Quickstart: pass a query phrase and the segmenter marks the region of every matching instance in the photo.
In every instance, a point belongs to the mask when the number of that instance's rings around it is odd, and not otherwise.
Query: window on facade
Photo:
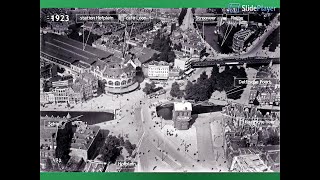
[[[119,86],[120,84],[119,80],[118,82],[117,80],[115,83],[116,86]]]
[[[113,85],[113,81],[109,81],[108,84],[112,86]]]
[[[127,83],[130,84],[132,81],[130,78]]]
[[[125,85],[126,83],[126,81],[124,79],[121,83],[121,85]]]

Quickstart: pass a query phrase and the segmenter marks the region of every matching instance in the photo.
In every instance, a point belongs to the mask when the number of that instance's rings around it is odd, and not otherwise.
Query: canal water
[[[91,125],[103,122],[109,121],[114,119],[114,115],[113,113],[105,112],[93,112],[71,111],[40,111],[40,116],[44,117],[44,116],[48,115],[49,117],[53,116],[55,117],[59,116],[60,117],[67,116],[68,112],[72,118],[77,116],[84,115],[78,119],[82,121],[88,123],[88,125]]]
[[[209,43],[209,44],[215,51],[220,52],[221,52],[221,48],[219,44],[218,43],[218,34],[217,34],[214,32],[218,29],[216,25],[210,24],[204,24],[204,29],[205,41]],[[203,28],[202,24],[198,24],[199,29],[202,33],[203,32],[202,28]]]
[[[212,112],[222,111],[222,107],[224,107],[219,105],[207,106],[197,105],[192,107],[192,115],[195,114],[209,113]],[[157,114],[158,117],[162,117],[166,120],[172,120],[172,116],[173,104],[169,104],[164,107],[159,106],[156,108]]]

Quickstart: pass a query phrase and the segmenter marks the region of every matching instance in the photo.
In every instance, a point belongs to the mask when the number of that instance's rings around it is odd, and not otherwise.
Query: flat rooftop
[[[174,110],[177,111],[192,111],[192,104],[189,102],[174,102]]]

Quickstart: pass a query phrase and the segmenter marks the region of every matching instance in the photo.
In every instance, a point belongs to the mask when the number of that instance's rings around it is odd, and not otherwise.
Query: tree
[[[187,99],[197,101],[203,101],[208,100],[211,96],[212,92],[210,80],[209,81],[208,76],[204,71],[197,80],[198,81],[194,84],[192,84],[189,80],[186,86],[186,91],[185,89],[186,94],[185,95],[185,99]]]
[[[183,91],[180,90],[180,87],[178,83],[176,82],[175,81],[172,85],[170,93],[171,96],[174,97],[181,98],[183,95]]]
[[[212,93],[214,90],[217,90],[216,85],[217,87],[217,79],[221,78],[219,77],[220,73],[219,75],[219,69],[216,65],[212,67],[211,74],[209,79],[211,84],[212,89]]]
[[[160,30],[158,30],[156,35],[154,39],[152,45],[151,43],[151,48],[159,51],[161,48],[161,35]]]
[[[280,26],[278,27],[268,36],[264,42],[262,47],[264,48],[269,47],[269,51],[270,51],[274,52],[276,48],[280,43]]]
[[[152,56],[152,60],[160,61],[164,61],[170,63],[170,62],[174,62],[175,57],[176,57],[174,52],[172,51],[171,46],[172,43],[169,36],[166,36],[162,35],[160,30],[159,29],[154,39],[152,45],[151,43],[151,48],[161,52],[159,55],[154,55]]]
[[[208,79],[208,74],[207,76],[206,71],[203,71],[201,75],[200,73],[200,77],[197,79],[197,83],[201,83]]]
[[[193,91],[193,85],[191,81],[188,81],[185,88],[185,99],[191,99],[191,97],[192,97],[194,92]]]
[[[102,146],[101,153],[102,155],[101,160],[107,163],[114,163],[119,155],[121,154],[122,147],[120,147],[120,139],[115,136],[109,135],[106,140],[106,142],[103,147]]]
[[[136,147],[136,145],[134,144],[130,144],[132,143],[128,140],[125,140],[124,145],[125,148],[128,152],[130,157],[132,154],[132,153]]]
[[[147,95],[150,94],[154,92],[156,86],[154,82],[150,83],[152,84],[147,83],[145,84],[145,88],[143,88],[143,93],[144,91]]]
[[[167,58],[168,57],[167,61],[168,63],[173,62],[174,62],[174,61],[176,57],[175,53],[173,51],[169,51],[168,54]]]
[[[105,94],[105,84],[102,80],[98,80],[98,90],[97,90],[99,94]]]

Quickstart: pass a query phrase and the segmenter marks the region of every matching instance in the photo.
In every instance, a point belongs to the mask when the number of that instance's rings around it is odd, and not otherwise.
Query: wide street
[[[142,141],[147,143],[141,143],[140,151],[143,150],[150,154],[153,154],[154,156],[164,160],[173,170],[188,171],[205,171],[205,168],[198,162],[196,158],[194,158],[187,154],[182,151],[177,150],[180,146],[179,144],[175,144],[173,141],[168,139],[165,134],[161,133],[160,128],[158,128],[154,121],[152,121],[151,113],[149,109],[149,105],[150,104],[146,103],[142,105],[142,113],[143,125],[146,135],[143,137],[147,140]],[[150,165],[146,165],[149,158],[140,158],[141,167],[150,167]],[[157,148],[158,144],[160,146]],[[161,152],[164,151],[164,153]],[[144,171],[144,169],[141,170]]]

